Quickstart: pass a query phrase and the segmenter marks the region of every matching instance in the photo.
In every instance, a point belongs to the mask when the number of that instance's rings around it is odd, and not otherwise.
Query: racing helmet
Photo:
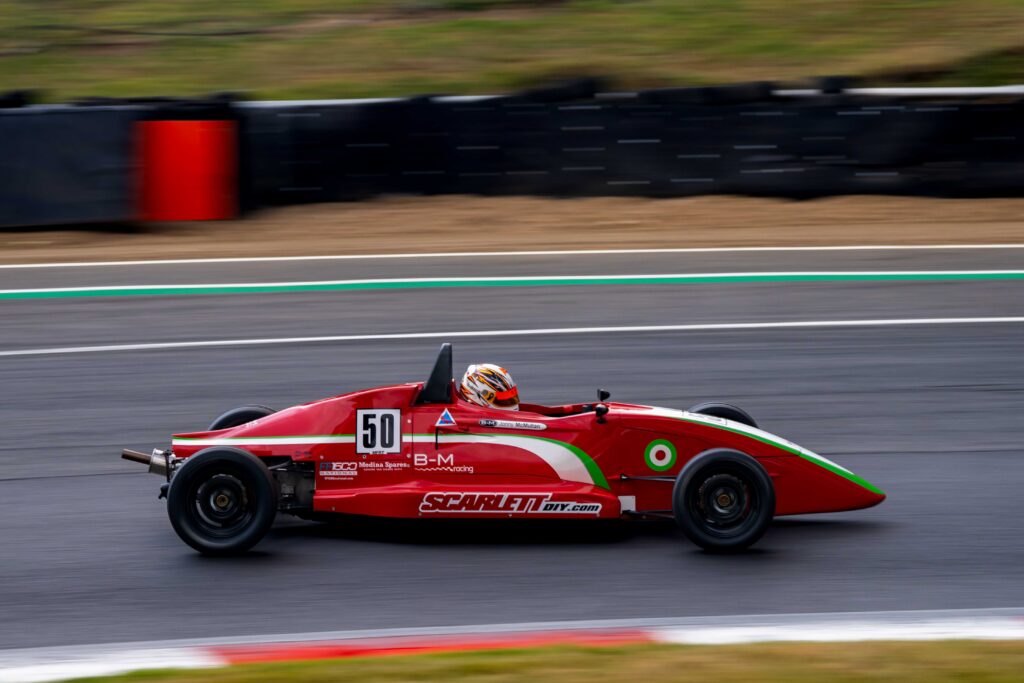
[[[473,364],[468,367],[459,384],[458,391],[460,397],[469,402],[482,406],[510,410],[519,410],[519,399],[515,381],[507,370],[494,364]]]

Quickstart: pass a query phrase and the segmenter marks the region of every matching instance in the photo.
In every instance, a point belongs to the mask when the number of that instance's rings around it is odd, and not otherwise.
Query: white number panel
[[[356,452],[360,454],[396,454],[401,452],[401,409],[367,409],[357,411]]]

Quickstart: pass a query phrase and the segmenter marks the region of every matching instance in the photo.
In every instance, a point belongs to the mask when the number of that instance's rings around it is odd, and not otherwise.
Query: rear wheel
[[[741,452],[727,449],[714,449],[700,454],[685,466],[677,479],[673,493],[673,509],[677,523],[689,539],[709,552],[736,552],[746,549],[762,537],[772,519],[775,507],[774,487],[766,471],[755,459]]]
[[[266,406],[258,405],[246,405],[234,408],[218,416],[209,426],[208,431],[213,431],[235,427],[266,416],[275,413],[275,410]]]
[[[187,459],[172,478],[167,498],[169,518],[174,529],[181,539],[201,553],[211,555],[230,555],[244,552],[260,541],[272,524],[276,515],[278,500],[276,484],[265,464],[251,454],[236,448],[216,447],[204,450]]]
[[[727,419],[747,425],[756,428],[759,427],[753,417],[745,411],[733,405],[723,403],[711,402],[705,402],[694,405],[686,412],[697,413]]]

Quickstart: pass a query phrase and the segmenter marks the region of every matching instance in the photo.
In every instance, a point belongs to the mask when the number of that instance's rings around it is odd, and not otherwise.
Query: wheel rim
[[[189,492],[189,509],[196,524],[204,534],[213,537],[227,538],[236,534],[251,523],[255,514],[252,495],[244,483],[235,473],[226,471],[214,471],[198,479]]]
[[[757,497],[748,479],[737,472],[716,471],[696,479],[697,486],[696,495],[690,496],[690,507],[693,518],[699,520],[703,528],[709,533],[717,536],[730,537],[741,533],[756,520],[758,505]]]

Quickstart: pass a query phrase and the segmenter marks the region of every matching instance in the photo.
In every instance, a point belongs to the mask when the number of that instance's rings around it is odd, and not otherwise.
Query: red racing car
[[[221,555],[244,552],[265,536],[278,511],[314,520],[342,514],[400,518],[526,518],[549,519],[674,518],[688,538],[708,551],[729,552],[747,548],[762,536],[774,516],[853,510],[878,505],[886,496],[880,489],[834,462],[759,428],[747,413],[727,404],[705,403],[684,411],[607,401],[609,394],[599,390],[597,402],[552,406],[520,403],[516,412],[464,401],[453,380],[451,344],[443,344],[429,380],[354,392],[277,411],[260,406],[241,406],[218,417],[206,431],[174,435],[171,448],[147,454],[125,449],[121,457],[148,465],[150,471],[166,477],[160,496],[166,496],[170,521],[181,539],[203,554]]]

